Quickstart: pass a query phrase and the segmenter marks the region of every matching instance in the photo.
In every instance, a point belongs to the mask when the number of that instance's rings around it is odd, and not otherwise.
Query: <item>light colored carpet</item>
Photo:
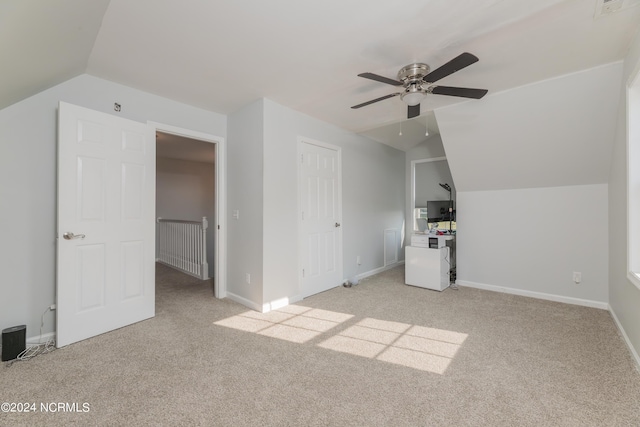
[[[337,288],[263,316],[233,302],[213,299],[211,282],[201,282],[158,265],[157,314],[155,318],[39,356],[31,361],[0,365],[0,402],[45,402],[90,403],[87,413],[0,413],[0,425],[107,425],[111,426],[182,425],[227,426],[640,426],[640,374],[607,311],[466,288],[436,292],[403,285],[403,267],[363,280],[356,288]]]

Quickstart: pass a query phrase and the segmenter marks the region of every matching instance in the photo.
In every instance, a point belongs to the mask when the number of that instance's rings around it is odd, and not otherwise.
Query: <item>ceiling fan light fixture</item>
[[[415,86],[412,86],[400,96],[403,102],[410,106],[415,106],[419,104],[423,101],[426,96],[426,94],[422,89]]]

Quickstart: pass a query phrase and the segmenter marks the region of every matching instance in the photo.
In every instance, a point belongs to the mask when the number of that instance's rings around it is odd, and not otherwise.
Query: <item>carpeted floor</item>
[[[607,311],[466,288],[436,292],[403,285],[403,268],[397,268],[361,281],[355,288],[337,288],[267,314],[253,312],[233,302],[213,299],[211,282],[201,282],[159,265],[157,269],[157,317],[39,356],[31,361],[0,365],[0,402],[36,403],[36,413],[0,413],[0,426],[42,425],[115,426],[178,425],[229,426],[640,426],[640,374]],[[67,412],[56,403],[66,403],[85,412]]]

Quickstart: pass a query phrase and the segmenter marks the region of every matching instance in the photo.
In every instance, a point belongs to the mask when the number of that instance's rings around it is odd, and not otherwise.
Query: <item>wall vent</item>
[[[598,0],[596,3],[595,18],[597,18],[604,15],[608,15],[614,13],[636,6],[640,5],[640,0]]]

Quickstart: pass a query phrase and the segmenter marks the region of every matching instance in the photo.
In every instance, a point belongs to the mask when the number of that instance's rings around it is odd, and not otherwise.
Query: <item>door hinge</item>
[[[305,275],[305,271],[306,270],[302,269],[302,276],[304,279]]]
[[[301,154],[301,163],[304,163],[304,154]]]
[[[306,219],[304,217],[304,211],[302,211],[302,217],[301,215],[302,220]]]
[[[218,224],[217,229],[220,230],[220,225],[219,226]]]

